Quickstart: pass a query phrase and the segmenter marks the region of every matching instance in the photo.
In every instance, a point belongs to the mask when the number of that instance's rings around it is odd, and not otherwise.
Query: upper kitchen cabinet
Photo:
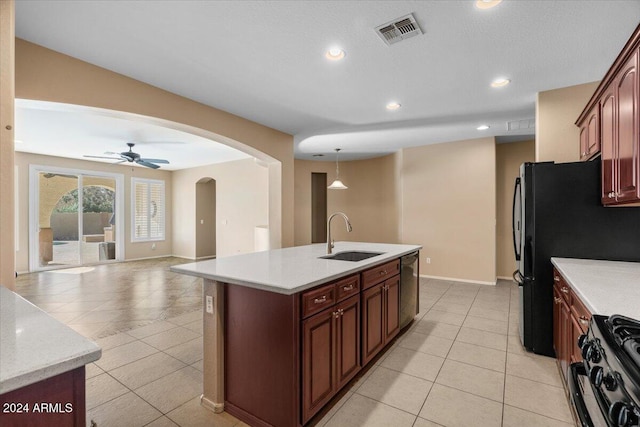
[[[598,154],[601,148],[600,145],[601,138],[600,137],[600,105],[596,103],[585,117],[583,123],[579,123],[580,131],[580,160],[588,160]]]
[[[602,167],[602,190],[601,197],[603,205],[640,205],[640,141],[638,133],[640,129],[639,97],[640,83],[638,76],[640,53],[640,25],[635,31],[605,76],[576,122],[580,129],[580,160],[589,160],[600,151]]]

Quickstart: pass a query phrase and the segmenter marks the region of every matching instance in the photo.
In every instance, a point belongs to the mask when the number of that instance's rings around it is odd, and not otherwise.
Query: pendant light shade
[[[331,189],[343,190],[348,188],[347,186],[343,184],[339,177],[339,169],[338,158],[338,154],[341,149],[337,148],[335,149],[336,153],[336,179],[326,188]]]

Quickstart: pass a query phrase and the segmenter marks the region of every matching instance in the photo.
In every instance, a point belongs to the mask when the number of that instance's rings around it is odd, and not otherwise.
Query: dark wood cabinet
[[[554,347],[558,364],[566,382],[570,363],[580,362],[582,360],[581,351],[578,345],[578,338],[587,331],[591,315],[575,292],[558,271],[554,267],[554,287],[553,291],[554,299],[554,309],[553,313],[554,329]]]
[[[580,123],[578,125],[580,128],[580,160],[588,160],[597,154],[600,150],[600,111],[599,104],[596,104]]]
[[[399,333],[399,287],[400,281],[397,275],[365,290],[362,294],[362,331],[363,365],[367,363],[376,356],[381,349],[392,339]]]
[[[303,424],[311,418],[329,401],[342,386],[352,379],[360,369],[360,297],[356,295],[303,321],[302,331],[303,335],[303,373],[302,377],[303,387]]]
[[[295,427],[314,422],[313,418],[355,377],[368,362],[399,334],[400,291],[399,258],[291,295],[281,294],[242,286],[224,285],[224,310],[225,411],[252,425],[265,427],[270,426]]]
[[[640,200],[640,195],[638,191],[638,159],[638,123],[639,119],[638,112],[638,51],[636,50],[622,68],[618,77],[614,82],[617,98],[616,118],[617,132],[614,142],[614,174],[618,179],[615,185],[617,203],[636,202]]]
[[[0,426],[60,427],[86,427],[85,388],[85,366],[78,368],[0,395],[0,406],[3,412],[0,416]]]
[[[602,187],[601,200],[604,205],[631,205],[640,206],[640,113],[639,108],[640,80],[638,76],[640,64],[640,25],[624,47],[602,80],[592,97],[576,122],[580,129],[580,159],[585,160],[592,158],[598,147],[601,153],[602,173]]]

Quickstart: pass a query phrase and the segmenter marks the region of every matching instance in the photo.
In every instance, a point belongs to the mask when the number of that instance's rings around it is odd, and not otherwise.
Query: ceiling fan
[[[132,150],[136,143],[129,142],[125,144],[129,147],[129,151],[125,151],[120,153],[110,152],[104,153],[120,156],[118,157],[111,157],[101,156],[85,155],[82,157],[91,158],[103,159],[107,159],[118,160],[114,163],[134,162],[140,165],[148,167],[153,169],[157,169],[161,167],[156,163],[165,164],[169,164],[169,161],[163,159],[159,159],[143,158],[139,154],[132,151]]]

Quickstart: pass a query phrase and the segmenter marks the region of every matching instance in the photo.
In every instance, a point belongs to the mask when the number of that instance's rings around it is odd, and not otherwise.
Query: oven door
[[[579,419],[579,425],[586,427],[606,427],[609,425],[599,406],[595,396],[585,368],[582,363],[574,363],[570,365],[569,374],[569,386],[571,397],[571,403]]]

